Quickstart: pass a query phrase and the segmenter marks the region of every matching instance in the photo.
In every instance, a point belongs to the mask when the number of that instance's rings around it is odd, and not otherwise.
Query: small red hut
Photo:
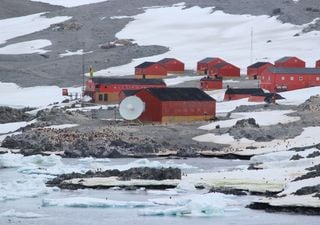
[[[316,61],[316,65],[315,66],[316,68],[320,68],[320,59]]]
[[[161,64],[153,62],[145,62],[135,67],[135,76],[138,78],[161,78],[167,76],[167,70]]]
[[[240,68],[236,66],[226,62],[221,62],[223,63],[216,64],[209,68],[209,76],[216,77],[230,78],[235,77],[240,77]]]
[[[262,71],[268,67],[273,66],[274,65],[268,62],[257,62],[247,67],[247,75],[249,79],[260,79]]]
[[[260,88],[228,88],[225,93],[224,98],[225,101],[232,100],[236,100],[244,98],[248,98],[253,95],[259,94],[260,95],[264,94],[264,91]]]
[[[161,65],[165,68],[166,68],[167,72],[167,73],[174,74],[183,74],[185,69],[185,67],[184,63],[174,58],[165,58],[157,62]]]
[[[211,97],[204,92],[197,88],[148,88],[141,90],[134,95],[138,96],[145,104],[145,110],[139,118],[141,121],[152,122],[183,122],[203,120],[207,120],[215,118],[216,110],[216,101]]]
[[[261,78],[261,82],[260,87],[266,89],[272,92],[276,92],[294,90],[299,89],[316,86],[320,86],[320,68],[284,68],[270,67],[262,72]]]
[[[197,73],[201,75],[207,75],[209,70],[213,65],[221,63],[226,61],[223,60],[223,59],[215,57],[208,57],[201,60],[197,63]]]
[[[222,89],[223,87],[223,85],[222,78],[214,78],[207,76],[209,77],[205,77],[201,79],[200,80],[200,86],[201,90],[207,91],[211,90],[215,90]]]
[[[296,68],[305,68],[306,62],[302,60],[297,57],[293,56],[285,56],[275,61],[274,65],[276,66],[274,67],[279,67]]]

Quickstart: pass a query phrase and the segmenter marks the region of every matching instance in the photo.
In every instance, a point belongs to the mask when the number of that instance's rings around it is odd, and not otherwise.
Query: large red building
[[[200,80],[200,86],[201,90],[207,91],[211,90],[215,90],[222,89],[223,87],[223,83],[222,78],[214,78],[207,76],[209,77],[205,77],[201,79]]]
[[[225,101],[232,100],[236,100],[246,98],[248,98],[253,95],[260,95],[264,94],[264,91],[260,88],[228,88],[225,93],[224,98]]]
[[[162,79],[144,79],[122,78],[98,77],[94,77],[87,80],[84,95],[90,96],[92,98],[92,102],[103,104],[118,103],[120,96],[120,92],[123,90],[137,90],[150,87],[157,87],[159,88],[166,87],[166,85]]]
[[[150,62],[145,62],[135,67],[135,76],[138,78],[160,78],[165,77],[167,76],[167,72],[166,68],[161,65],[160,63]]]
[[[221,77],[225,78],[232,77],[240,77],[240,68],[236,66],[226,62],[221,62],[223,63],[216,64],[209,68],[209,71],[208,75],[214,77]]]
[[[275,91],[277,92],[280,91],[294,90],[304,88],[316,86],[320,86],[320,68],[284,68],[270,67],[262,72],[260,87],[268,90],[272,92]]]
[[[291,56],[285,56],[275,61],[274,65],[276,66],[274,67],[281,67],[298,68],[305,68],[306,62],[302,60],[297,57]]]
[[[273,66],[274,65],[268,62],[257,62],[247,67],[247,75],[249,79],[260,79],[262,71],[268,67]]]
[[[216,101],[206,93],[197,88],[147,88],[139,91],[134,95],[138,96],[145,104],[145,110],[139,118],[141,121],[152,122],[184,122],[202,120],[207,120],[214,119],[216,114]]]
[[[218,64],[226,61],[223,60],[223,59],[215,57],[207,57],[197,62],[197,73],[201,75],[207,75],[209,70],[213,65]]]
[[[184,73],[185,67],[184,63],[174,58],[165,58],[157,62],[161,65],[162,65],[165,69],[166,67],[167,73],[174,74],[180,74]]]
[[[316,68],[320,68],[320,59],[316,61],[316,66],[315,64]]]

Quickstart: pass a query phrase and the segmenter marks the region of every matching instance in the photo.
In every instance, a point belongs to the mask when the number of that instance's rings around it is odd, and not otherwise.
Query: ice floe
[[[99,198],[81,197],[71,197],[73,198],[53,199],[43,199],[42,201],[42,205],[43,207],[54,206],[67,207],[88,208],[90,207],[95,208],[138,208],[154,206],[155,205],[151,202],[129,201],[122,201],[103,199]]]
[[[197,217],[206,217],[221,216],[228,212],[232,212],[240,210],[238,209],[239,204],[232,197],[217,193],[208,193],[210,194],[196,195],[192,195],[180,197],[174,197],[155,199],[149,200],[156,205],[162,206],[162,207],[144,209],[139,211],[139,215],[144,216],[160,216]]]
[[[32,212],[19,212],[14,209],[9,210],[2,213],[0,213],[0,217],[16,218],[20,218],[29,219],[45,217],[46,215],[34,213]]]

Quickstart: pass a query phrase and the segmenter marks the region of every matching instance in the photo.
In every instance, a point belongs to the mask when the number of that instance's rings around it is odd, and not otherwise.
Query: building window
[[[285,77],[283,76],[282,75],[281,80],[285,80]]]
[[[299,80],[302,81],[303,80],[303,76],[299,76]]]
[[[269,82],[271,79],[269,75],[268,78]]]
[[[291,75],[290,80],[293,81],[294,79],[293,75],[292,77]]]
[[[103,101],[103,95],[101,94],[99,94],[99,101]]]
[[[108,101],[108,94],[104,94],[104,101]]]
[[[320,77],[316,77],[316,80],[319,81],[320,79]]]

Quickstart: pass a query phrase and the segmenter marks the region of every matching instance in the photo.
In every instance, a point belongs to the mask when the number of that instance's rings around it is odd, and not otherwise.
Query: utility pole
[[[84,97],[85,85],[85,42],[83,42],[83,46],[82,59],[82,74],[83,78],[82,93],[82,98]]]
[[[253,27],[251,27],[251,37],[250,52],[250,64],[254,63],[253,62]]]

